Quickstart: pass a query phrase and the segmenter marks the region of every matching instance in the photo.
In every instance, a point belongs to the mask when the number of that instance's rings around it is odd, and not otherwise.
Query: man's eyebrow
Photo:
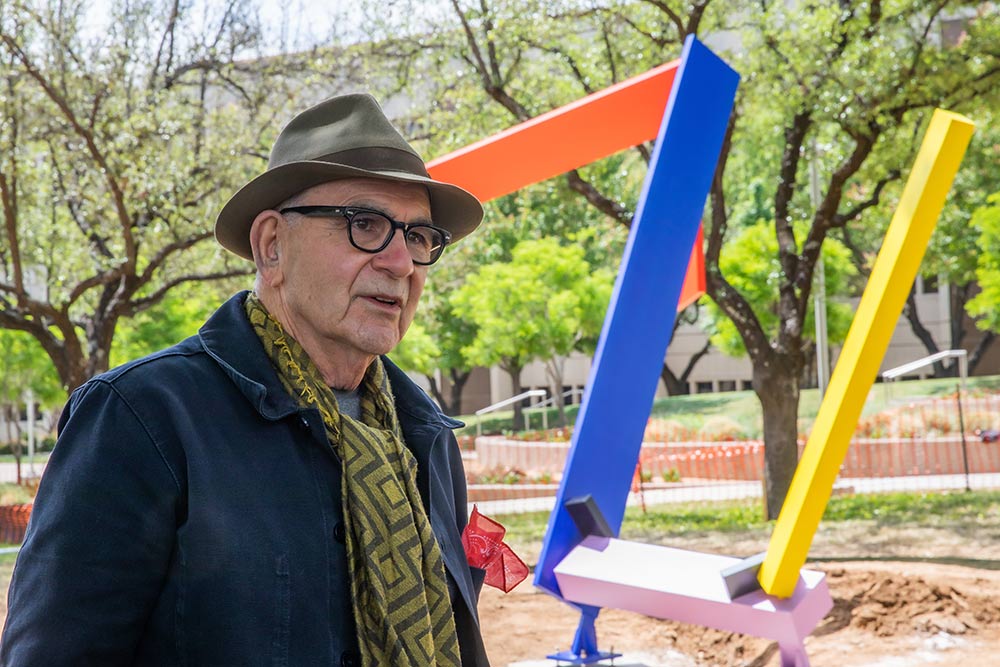
[[[343,206],[350,208],[362,208],[376,211],[394,220],[396,217],[387,212],[384,206],[368,200],[363,199]],[[407,224],[423,224],[434,225],[432,218],[422,216],[408,222]]]

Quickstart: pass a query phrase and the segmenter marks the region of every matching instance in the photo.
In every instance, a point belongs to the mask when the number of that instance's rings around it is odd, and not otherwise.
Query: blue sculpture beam
[[[534,581],[535,585],[562,598],[553,568],[584,538],[564,506],[565,501],[590,495],[613,532],[618,535],[665,352],[672,332],[678,300],[733,105],[739,75],[691,35],[685,43],[634,218],[584,396],[554,510],[550,518]]]

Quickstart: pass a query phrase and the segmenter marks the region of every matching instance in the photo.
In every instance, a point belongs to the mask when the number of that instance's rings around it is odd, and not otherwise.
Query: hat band
[[[336,163],[371,171],[397,171],[406,172],[428,178],[429,175],[422,160],[413,154],[397,149],[382,147],[367,147],[342,151],[321,156],[315,160]]]

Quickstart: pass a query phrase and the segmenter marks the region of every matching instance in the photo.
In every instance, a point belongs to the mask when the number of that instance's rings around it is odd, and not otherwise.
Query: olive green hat
[[[433,223],[451,232],[453,243],[470,233],[482,222],[483,208],[475,196],[457,186],[433,180],[429,175],[422,159],[391,124],[374,98],[367,94],[349,94],[328,99],[304,111],[291,120],[278,136],[271,151],[267,170],[238,190],[221,210],[215,225],[215,235],[221,245],[237,255],[252,260],[249,233],[252,222],[259,213],[275,206],[302,191],[325,182],[346,178],[360,177],[424,185],[428,190]]]

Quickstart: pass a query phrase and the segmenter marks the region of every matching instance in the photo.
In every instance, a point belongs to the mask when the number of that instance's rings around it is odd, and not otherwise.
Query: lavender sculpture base
[[[650,616],[767,638],[779,644],[782,667],[809,667],[803,641],[833,606],[824,573],[803,569],[793,595],[785,600],[771,596],[758,589],[734,598],[730,596],[723,573],[742,563],[742,559],[625,541],[613,538],[592,536],[585,539],[554,567],[554,573],[564,600],[580,604],[633,611]]]

